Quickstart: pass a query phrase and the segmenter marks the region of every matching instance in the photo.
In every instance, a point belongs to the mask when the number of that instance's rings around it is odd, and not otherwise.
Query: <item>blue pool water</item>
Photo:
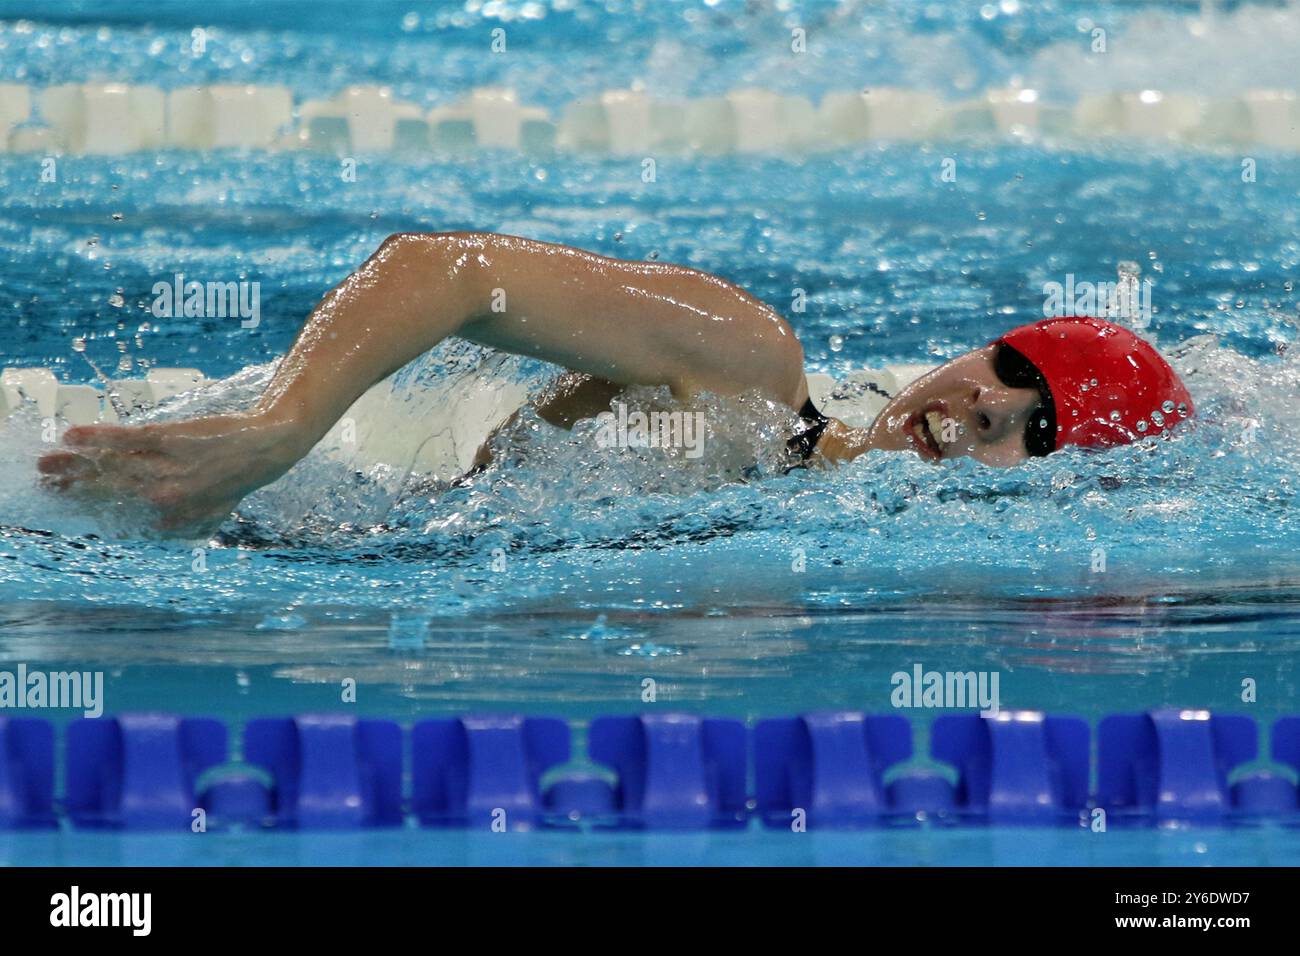
[[[362,156],[357,183],[341,183],[337,158],[312,154],[159,152],[61,159],[61,182],[41,183],[35,158],[0,154],[0,359],[7,366],[50,366],[66,382],[94,382],[91,364],[129,377],[150,366],[196,366],[218,381],[199,398],[204,407],[229,407],[249,398],[318,298],[395,230],[485,229],[569,243],[609,254],[686,263],[731,278],[790,317],[813,370],[841,373],[871,362],[938,363],[1040,314],[1043,283],[1065,275],[1111,281],[1124,260],[1155,281],[1153,330],[1198,401],[1199,421],[1159,447],[1054,455],[1008,471],[874,453],[839,470],[727,481],[735,458],[767,461],[788,434],[779,413],[733,403],[714,407],[721,429],[701,461],[667,474],[656,459],[609,455],[544,425],[531,429],[519,456],[456,489],[433,493],[397,475],[355,475],[316,455],[254,497],[209,541],[160,541],[122,515],[72,507],[35,486],[33,461],[45,448],[38,418],[21,414],[0,426],[0,665],[105,671],[108,710],[163,709],[230,719],[335,708],[402,719],[489,709],[585,718],[641,709],[641,680],[655,678],[661,706],[749,718],[827,708],[888,710],[891,673],[912,667],[1000,672],[1002,704],[1086,716],[1173,704],[1247,713],[1263,725],[1297,708],[1300,595],[1297,296],[1300,157],[1258,152],[1259,181],[1243,184],[1236,153],[1131,145],[984,144],[871,146],[799,159],[665,157],[648,185],[636,159],[480,153],[474,161]],[[410,4],[328,5],[310,27],[281,12],[253,22],[241,3],[204,3],[218,38],[211,57],[178,68],[166,52],[188,37],[194,15],[134,5],[0,3],[0,81],[285,82],[302,96],[328,96],[346,82],[385,82],[431,104],[490,81],[523,89],[540,105],[661,75],[694,95],[754,82],[819,95],[826,73],[773,73],[760,41],[779,14],[708,6],[692,21],[678,5],[503,4],[523,32],[520,59],[489,66],[470,43],[495,6],[438,7],[403,28]],[[779,833],[668,836],[512,834],[510,848],[468,834],[214,835],[202,851],[182,839],[99,834],[0,834],[0,862],[248,862],[1297,863],[1294,830],[1152,830],[1110,834],[986,829],[819,835],[805,844]],[[951,11],[809,7],[829,23],[893,32],[917,50],[950,49],[952,77],[901,64],[897,44],[869,46],[836,84],[899,79],[960,89],[1043,68],[1035,52],[1074,33],[1079,8],[1066,4],[988,19]],[[260,281],[262,324],[251,331],[228,319],[153,319],[151,286],[174,273]],[[554,371],[451,346],[421,360],[404,387],[446,393],[514,380],[540,386]],[[940,180],[941,160],[958,158],[957,182]],[[340,704],[341,681],[359,684],[356,704]],[[528,41],[530,25],[545,24],[555,42]],[[807,311],[791,312],[793,289],[808,290]],[[1241,702],[1244,679],[1258,682],[1258,702]],[[720,17],[740,32],[718,41]]]

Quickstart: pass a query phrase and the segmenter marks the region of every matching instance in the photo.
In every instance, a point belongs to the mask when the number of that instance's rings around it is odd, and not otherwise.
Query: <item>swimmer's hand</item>
[[[64,435],[64,448],[42,455],[37,466],[46,487],[90,499],[147,503],[158,512],[158,528],[172,534],[197,534],[213,528],[230,513],[245,495],[281,476],[305,451],[293,427],[256,413],[207,417],[138,426],[94,425],[70,428]]]

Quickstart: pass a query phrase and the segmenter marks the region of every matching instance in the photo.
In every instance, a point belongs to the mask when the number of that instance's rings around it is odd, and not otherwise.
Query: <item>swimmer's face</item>
[[[1037,374],[1017,353],[995,343],[965,354],[928,373],[902,390],[876,418],[868,431],[868,447],[890,450],[910,450],[931,461],[967,455],[989,465],[1008,467],[1050,450],[1056,423],[1040,389],[1027,384],[1027,377]]]

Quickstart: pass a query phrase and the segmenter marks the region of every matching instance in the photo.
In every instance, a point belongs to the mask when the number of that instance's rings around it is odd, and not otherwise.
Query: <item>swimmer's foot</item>
[[[292,428],[250,414],[219,416],[139,426],[93,425],[70,428],[64,436],[64,447],[40,457],[38,466],[44,486],[93,500],[146,503],[158,513],[158,527],[166,533],[182,535],[212,528],[227,516],[245,495],[281,476],[304,451]]]

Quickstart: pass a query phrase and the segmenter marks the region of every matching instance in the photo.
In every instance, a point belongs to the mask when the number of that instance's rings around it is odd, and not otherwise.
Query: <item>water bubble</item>
[[[1178,415],[1185,417],[1188,413],[1186,403],[1179,402],[1177,407]]]
[[[1162,404],[1162,410],[1165,414],[1169,414],[1173,413],[1175,409],[1175,403],[1171,400],[1165,400]]]
[[[1136,427],[1139,432],[1146,432],[1148,428],[1148,423],[1144,420],[1140,420],[1136,423]]]
[[[1121,419],[1121,413],[1117,410],[1112,410],[1109,416],[1110,420],[1114,422],[1119,422]]]
[[[122,295],[119,291],[111,295],[108,300],[109,305],[115,308],[122,308],[125,303],[124,297]]]
[[[843,337],[839,335],[832,335],[829,340],[829,347],[832,352],[839,352],[843,349],[844,343]]]
[[[1152,423],[1158,427],[1162,427],[1164,424],[1164,418],[1161,412],[1157,411],[1153,411],[1150,416]]]
[[[86,348],[86,341],[84,337],[77,337],[72,340],[72,349],[76,352],[85,352]]]

